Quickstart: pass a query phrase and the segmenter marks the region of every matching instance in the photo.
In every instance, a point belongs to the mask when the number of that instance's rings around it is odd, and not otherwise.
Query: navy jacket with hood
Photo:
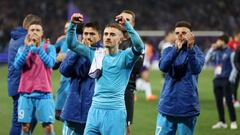
[[[94,93],[95,83],[95,79],[90,78],[88,75],[89,70],[91,66],[91,64],[89,60],[84,57],[77,55],[75,52],[69,51],[66,57],[61,64],[59,69],[61,74],[67,77],[71,78],[69,94],[67,98],[61,114],[61,118],[64,120],[72,122],[81,123],[86,123],[88,112],[92,102],[92,98]],[[100,47],[102,46],[98,43],[96,47]],[[91,48],[94,49],[96,48]]]
[[[201,71],[204,64],[204,55],[196,45],[191,49],[186,48],[188,47],[184,47],[179,51],[174,47],[170,47],[165,49],[159,63],[160,70],[166,73],[166,77],[159,103],[158,108],[159,113],[171,116],[178,117],[184,117],[195,116],[199,115],[200,111],[199,99],[198,94],[198,75]]]
[[[11,39],[9,43],[8,58],[8,95],[10,96],[14,96],[18,94],[18,88],[20,80],[21,72],[21,70],[15,69],[13,64],[15,59],[15,57],[20,46],[24,45],[25,35],[26,37],[27,31],[27,30],[21,27],[17,27],[11,31]]]
[[[217,49],[212,52],[211,51],[210,57],[210,61],[213,63],[215,71],[215,77],[213,78],[218,79],[227,79],[228,81],[231,72],[232,70],[231,58],[232,50],[230,48],[226,47],[227,48],[221,48]],[[217,71],[220,66],[221,68],[221,69],[220,73],[217,72],[219,71]]]

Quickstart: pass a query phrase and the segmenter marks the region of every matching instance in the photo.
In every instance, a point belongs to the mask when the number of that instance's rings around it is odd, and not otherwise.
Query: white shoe
[[[230,129],[237,129],[238,127],[236,122],[231,122],[230,127]]]
[[[240,106],[240,102],[239,101],[235,101],[234,104],[234,105],[235,108],[239,108]]]
[[[216,129],[225,128],[223,129],[227,128],[227,124],[224,123],[220,121],[221,122],[217,122],[216,124],[212,126],[212,129]]]

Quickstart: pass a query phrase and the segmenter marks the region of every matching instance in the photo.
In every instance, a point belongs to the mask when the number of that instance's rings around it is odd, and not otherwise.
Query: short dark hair
[[[229,36],[225,34],[222,35],[217,38],[223,41],[227,44],[229,40]]]
[[[131,14],[132,15],[133,21],[135,21],[135,17],[136,17],[134,12],[131,10],[124,10],[120,13],[124,13]]]
[[[30,25],[34,24],[38,24],[42,26],[42,19],[38,16],[33,14],[29,14],[24,18],[22,26],[26,29],[27,29],[31,26]]]
[[[192,31],[192,26],[190,22],[184,21],[179,21],[175,24],[175,28],[180,27],[185,27],[191,30],[189,31]]]
[[[108,24],[105,28],[110,27],[115,28],[121,31],[122,31],[122,32],[125,36],[126,31],[124,27],[121,25],[117,23],[112,23]]]
[[[92,22],[90,22],[85,24],[83,27],[83,31],[84,29],[84,28],[89,27],[93,28],[94,29],[100,34],[101,34],[101,29],[99,23],[96,21]]]

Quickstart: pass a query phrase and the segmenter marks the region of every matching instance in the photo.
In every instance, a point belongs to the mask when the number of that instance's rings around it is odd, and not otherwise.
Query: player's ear
[[[121,40],[118,41],[118,44],[121,44],[123,40],[123,37],[119,39]]]

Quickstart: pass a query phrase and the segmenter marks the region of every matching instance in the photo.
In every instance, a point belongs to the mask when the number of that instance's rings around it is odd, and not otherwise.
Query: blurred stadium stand
[[[46,37],[50,38],[51,42],[54,43],[57,37],[62,34],[65,22],[69,16],[69,12],[79,11],[84,14],[87,20],[97,20],[103,26],[110,22],[112,22],[114,17],[121,11],[125,9],[133,10],[136,14],[137,21],[136,26],[136,30],[161,30],[163,31],[171,29],[178,20],[186,20],[192,23],[193,27],[193,30],[202,31],[222,31],[231,34],[235,30],[240,28],[240,0],[163,0],[112,0],[114,1],[106,0],[43,0],[39,1],[35,0],[0,0],[0,52],[7,52],[7,47],[10,36],[11,29],[20,25],[23,19],[28,13],[32,13],[38,15],[43,18],[44,24],[45,25],[44,29]],[[201,48],[206,49],[207,43],[211,41],[213,37],[208,37],[206,34],[206,41],[202,41],[203,47]],[[150,39],[154,40],[156,47],[161,39],[159,36],[151,36]],[[200,39],[205,37],[201,36]],[[72,9],[77,8],[79,9]]]

